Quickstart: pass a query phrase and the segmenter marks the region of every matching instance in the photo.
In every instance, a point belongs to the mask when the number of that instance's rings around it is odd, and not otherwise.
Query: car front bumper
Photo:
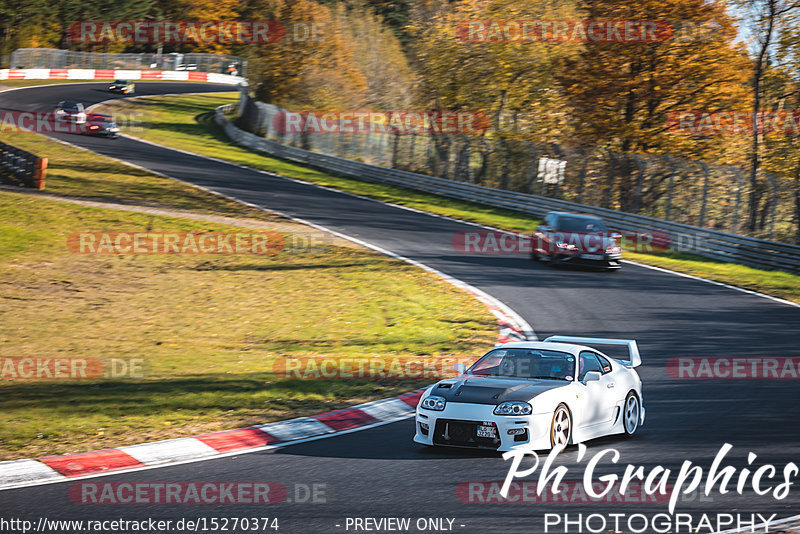
[[[574,253],[569,254],[557,255],[556,261],[565,264],[595,266],[600,266],[608,268],[621,268],[622,253]]]
[[[527,450],[541,450],[550,449],[550,431],[552,420],[552,413],[534,414],[523,416],[500,416],[493,413],[495,405],[448,402],[443,411],[435,411],[417,408],[415,419],[415,431],[414,441],[426,445],[461,447],[503,451],[522,449]],[[495,438],[481,437],[477,435],[477,426],[493,426],[495,430]]]

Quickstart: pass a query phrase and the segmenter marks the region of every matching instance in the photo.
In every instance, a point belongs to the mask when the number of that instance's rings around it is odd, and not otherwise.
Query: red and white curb
[[[141,70],[121,69],[0,69],[0,80],[28,79],[32,80],[47,79],[65,79],[82,80],[105,79],[124,79],[135,80],[194,81],[235,85],[245,82],[245,78],[218,73],[187,71]]]
[[[205,434],[193,437],[181,438],[70,455],[0,462],[0,489],[37,485],[120,472],[145,469],[150,467],[190,462],[273,448],[293,443],[385,424],[412,416],[424,389],[391,398],[369,402],[344,409],[328,412],[311,417],[304,417],[245,428]]]

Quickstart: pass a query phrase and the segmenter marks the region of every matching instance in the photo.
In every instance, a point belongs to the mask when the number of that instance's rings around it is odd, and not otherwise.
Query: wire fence
[[[743,169],[665,155],[628,154],[599,148],[581,147],[469,136],[460,134],[419,134],[382,132],[346,133],[287,133],[279,124],[285,111],[275,106],[255,101],[243,91],[237,126],[279,143],[375,165],[461,181],[511,191],[535,194],[576,203],[617,210],[708,229],[797,244],[800,237],[800,184],[765,174],[761,177],[762,199],[758,206],[757,231],[747,231],[750,190],[748,173]]]
[[[687,252],[723,261],[748,265],[756,268],[800,273],[800,246],[727,233],[635,214],[526,193],[506,190],[384,167],[282,144],[248,132],[232,124],[227,116],[232,114],[236,106],[230,103],[215,110],[215,121],[236,144],[277,157],[372,183],[379,183],[436,194],[443,197],[469,201],[483,205],[514,210],[538,218],[551,211],[580,211],[602,217],[610,230],[629,236],[634,235],[648,236],[646,242],[650,244],[658,242],[674,251]],[[629,246],[623,236],[622,245]]]
[[[36,68],[64,69],[73,68],[95,69],[166,70],[184,70],[230,74],[235,70],[235,74],[243,77],[247,63],[242,57],[220,54],[194,53],[181,54],[177,53],[158,54],[154,53],[101,53],[39,48],[16,49],[10,56],[9,64],[11,68],[25,69]]]

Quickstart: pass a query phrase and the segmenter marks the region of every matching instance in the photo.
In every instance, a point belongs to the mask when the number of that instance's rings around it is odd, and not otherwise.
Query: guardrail
[[[21,182],[27,186],[41,190],[45,189],[45,178],[47,165],[48,161],[47,158],[41,158],[33,154],[4,143],[0,143],[0,174],[10,177]]]
[[[585,205],[526,193],[515,192],[372,165],[280,144],[239,129],[226,118],[225,114],[233,111],[238,105],[231,104],[217,108],[214,119],[236,143],[267,154],[365,181],[422,191],[442,196],[511,210],[539,217],[550,211],[558,210],[588,213],[602,217],[610,229],[617,231],[662,232],[668,237],[671,249],[688,252],[723,261],[737,263],[754,267],[800,273],[800,246],[747,237],[594,206]]]

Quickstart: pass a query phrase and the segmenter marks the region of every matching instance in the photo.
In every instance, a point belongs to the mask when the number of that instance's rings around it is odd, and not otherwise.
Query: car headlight
[[[420,402],[420,407],[424,408],[429,410],[440,411],[444,410],[446,403],[446,398],[439,396],[429,396]]]
[[[508,402],[504,402],[496,406],[493,413],[497,415],[508,415],[512,416],[521,415],[528,415],[532,413],[532,407],[529,403],[521,401],[510,401]]]

